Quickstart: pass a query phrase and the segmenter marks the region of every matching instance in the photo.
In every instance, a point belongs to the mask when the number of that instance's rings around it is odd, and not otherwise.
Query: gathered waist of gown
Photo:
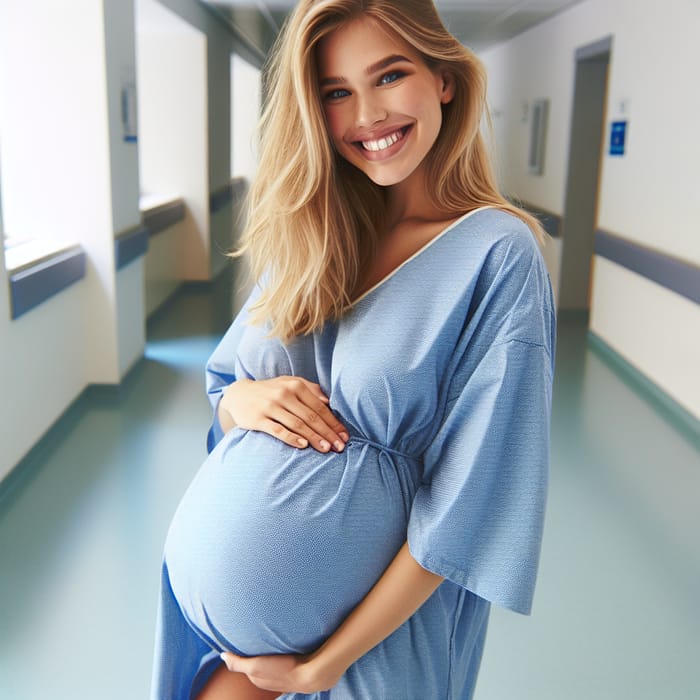
[[[420,458],[414,455],[402,451],[373,440],[359,434],[355,431],[351,429],[349,444],[355,443],[356,444],[367,445],[374,448],[380,452],[392,457],[396,457],[419,466],[422,462]]]

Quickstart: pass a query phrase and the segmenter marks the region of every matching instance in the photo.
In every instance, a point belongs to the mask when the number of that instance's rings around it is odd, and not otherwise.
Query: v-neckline
[[[493,208],[492,204],[471,210],[454,221],[440,231],[416,251],[356,298],[351,304],[349,308],[353,308],[368,296],[387,282],[405,266],[418,257],[451,230],[456,226],[473,215],[481,211]]]

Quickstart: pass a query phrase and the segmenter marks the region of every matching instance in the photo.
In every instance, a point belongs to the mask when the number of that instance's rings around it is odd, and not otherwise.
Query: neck
[[[454,215],[437,207],[431,201],[428,195],[428,188],[423,167],[421,166],[402,182],[387,188],[387,222],[390,230],[401,223],[410,220],[423,222],[440,221]]]

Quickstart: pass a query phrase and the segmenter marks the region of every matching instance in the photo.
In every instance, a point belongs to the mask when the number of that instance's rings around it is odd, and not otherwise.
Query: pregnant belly
[[[189,621],[213,647],[252,655],[274,653],[305,653],[319,646],[376,582],[406,538],[407,519],[416,479],[407,460],[353,437],[343,453],[321,454],[310,449],[296,450],[264,434],[237,430],[223,440],[205,462],[178,507],[167,538],[165,555],[173,592]]]

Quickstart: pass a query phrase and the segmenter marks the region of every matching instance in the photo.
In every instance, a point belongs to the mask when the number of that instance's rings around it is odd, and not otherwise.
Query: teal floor
[[[95,390],[71,409],[58,426],[0,489],[0,698],[11,700],[146,700],[148,692],[161,549],[168,522],[180,496],[204,456],[209,410],[203,391],[202,366],[224,328],[230,311],[225,286],[215,294],[200,288],[181,293],[150,325],[146,357],[117,391]],[[587,340],[584,322],[574,319],[560,322],[554,407],[551,488],[539,585],[532,618],[494,610],[476,700],[697,700],[700,689],[700,438],[638,392]]]

